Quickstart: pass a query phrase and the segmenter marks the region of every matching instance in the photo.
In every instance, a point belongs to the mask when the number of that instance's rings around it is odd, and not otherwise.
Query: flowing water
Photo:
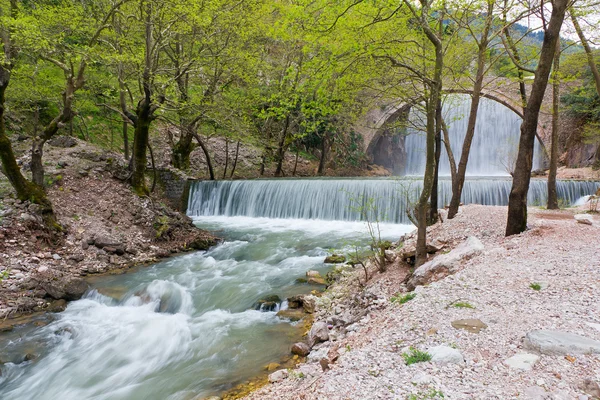
[[[467,175],[478,176],[506,176],[516,160],[522,119],[511,110],[495,101],[482,97],[479,107],[474,138],[471,147],[467,169]],[[450,95],[445,98],[443,109],[444,119],[448,124],[451,147],[457,163],[459,161],[468,121],[471,99],[469,95]],[[405,142],[407,156],[405,171],[405,175],[423,176],[425,168],[425,136],[419,126],[423,126],[423,116],[417,111],[411,111],[409,118],[411,122]],[[534,153],[533,171],[543,167],[543,153],[539,142],[536,138]],[[443,145],[440,166],[440,175],[450,176],[450,169],[447,154]]]
[[[407,204],[414,204],[422,188],[422,181],[418,179],[403,178],[391,179],[280,179],[276,180],[197,182],[192,185],[188,211],[194,215],[211,215],[334,220],[354,221],[364,219],[365,211],[369,211],[368,219],[397,223],[409,223],[406,213]],[[482,177],[466,179],[462,199],[463,204],[507,205],[512,183],[510,178],[489,178]],[[557,181],[557,194],[563,205],[573,204],[583,196],[593,194],[600,186],[600,182],[578,181]],[[547,200],[547,181],[539,179],[532,179],[528,196],[529,205],[545,205]],[[440,179],[439,204],[448,204],[451,197],[451,181],[447,179]]]
[[[255,303],[266,295],[277,294],[283,299],[293,294],[306,293],[318,287],[296,283],[297,278],[304,277],[307,270],[315,269],[325,273],[328,267],[322,261],[331,249],[343,249],[358,241],[365,244],[365,223],[353,222],[210,216],[195,219],[200,227],[220,231],[227,240],[209,251],[183,255],[130,274],[97,278],[92,283],[94,289],[84,299],[70,303],[66,311],[56,315],[56,319],[44,327],[24,326],[0,337],[0,358],[4,363],[0,380],[0,400],[82,400],[86,399],[171,400],[202,398],[218,393],[257,374],[265,364],[279,361],[288,354],[291,343],[300,339],[302,328],[277,317],[275,312],[255,311]],[[384,237],[393,240],[413,228],[405,225],[385,224],[381,226]],[[40,358],[23,362],[25,354],[34,354]]]

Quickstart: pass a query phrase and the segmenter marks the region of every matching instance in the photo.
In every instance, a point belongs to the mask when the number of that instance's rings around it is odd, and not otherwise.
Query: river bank
[[[334,286],[320,300],[316,320],[325,322],[329,329],[329,340],[316,345],[309,356],[309,362],[270,380],[275,381],[250,395],[246,399],[442,399],[589,399],[600,397],[600,333],[598,275],[600,260],[596,239],[600,233],[600,220],[594,215],[592,225],[577,223],[573,217],[576,210],[548,211],[530,207],[529,229],[521,235],[505,238],[503,234],[507,207],[471,206],[462,207],[458,217],[430,228],[429,237],[442,247],[443,254],[473,236],[479,239],[484,248],[456,264],[457,273],[426,286],[417,286],[412,300],[407,291],[408,266],[395,257],[386,274],[376,274],[365,288],[357,284],[361,271],[348,272],[342,283]],[[413,353],[413,349],[433,355],[434,360],[406,365],[407,359],[422,353]],[[539,330],[564,333],[550,336],[551,346],[540,345]],[[461,325],[460,320],[471,320]]]
[[[67,301],[79,299],[88,288],[83,278],[93,274],[122,273],[132,267],[152,263],[177,253],[208,248],[218,242],[217,238],[208,232],[195,227],[189,217],[167,206],[159,186],[151,197],[141,198],[133,193],[126,182],[115,178],[121,166],[111,153],[107,153],[78,140],[76,146],[65,148],[51,148],[46,152],[50,165],[48,194],[58,219],[65,231],[59,234],[51,234],[42,227],[35,205],[16,200],[9,191],[0,196],[0,263],[2,267],[0,283],[0,318],[4,330],[21,321],[17,317],[36,312],[64,310]]]

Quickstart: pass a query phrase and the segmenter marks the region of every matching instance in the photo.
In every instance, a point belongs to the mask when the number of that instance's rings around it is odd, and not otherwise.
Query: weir
[[[409,224],[406,214],[407,207],[415,202],[422,188],[422,181],[418,179],[403,178],[401,179],[288,179],[241,181],[200,181],[192,183],[189,196],[188,216],[239,216],[287,219],[312,219],[350,221],[364,220],[362,213],[365,209],[376,210],[378,221]],[[512,183],[510,178],[481,178],[469,178],[465,183],[462,198],[463,204],[507,205]],[[565,205],[573,204],[583,196],[593,194],[600,186],[600,182],[580,181],[557,181],[558,196]],[[528,195],[529,205],[545,205],[547,200],[547,181],[540,179],[532,179]],[[447,179],[440,179],[440,205],[448,204],[451,197],[451,181]]]

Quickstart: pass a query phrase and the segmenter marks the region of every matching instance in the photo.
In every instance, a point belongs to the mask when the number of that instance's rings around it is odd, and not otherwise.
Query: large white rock
[[[524,343],[525,348],[535,351],[542,354],[551,355],[595,354],[600,354],[600,341],[591,339],[575,334],[567,332],[551,330],[535,330],[528,333],[525,338]]]
[[[591,215],[587,214],[578,214],[574,215],[574,217],[577,222],[582,224],[591,225],[593,224],[593,218]]]
[[[471,236],[464,242],[448,253],[437,256],[432,260],[424,264],[415,270],[407,285],[410,291],[416,287],[437,281],[457,272],[460,268],[462,260],[469,258],[481,252],[484,248],[483,243],[475,237]]]
[[[450,363],[455,364],[461,364],[464,362],[464,358],[462,354],[459,350],[446,346],[437,346],[429,349],[428,353],[432,356],[431,361],[432,362],[440,364],[446,364]]]
[[[271,373],[268,377],[269,382],[273,383],[282,381],[288,377],[288,371],[284,369]]]
[[[322,321],[317,321],[319,322],[314,323],[309,332],[308,338],[309,338],[308,342],[311,347],[320,342],[324,342],[329,340],[329,332],[328,327],[326,323]]]
[[[539,359],[540,357],[536,355],[527,353],[521,353],[515,355],[504,361],[505,364],[514,369],[527,370],[531,370],[534,365]]]

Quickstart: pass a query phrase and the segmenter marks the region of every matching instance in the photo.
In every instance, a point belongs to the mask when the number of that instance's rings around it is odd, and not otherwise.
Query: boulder
[[[302,342],[298,342],[293,345],[291,349],[292,354],[294,354],[298,355],[302,357],[306,357],[310,352],[310,348],[307,344]]]
[[[463,319],[459,320],[451,321],[451,325],[456,329],[460,329],[465,330],[472,333],[478,333],[482,330],[487,328],[488,326],[479,319]]]
[[[287,298],[288,303],[288,307],[291,309],[295,309],[302,308],[304,303],[304,299],[305,295],[296,295]]]
[[[64,148],[69,148],[73,147],[77,145],[77,141],[72,137],[68,136],[57,136],[48,141],[49,146]]]
[[[320,342],[324,342],[329,340],[329,332],[328,327],[326,323],[322,321],[318,321],[312,326],[309,332],[308,337],[309,344],[311,347]]]
[[[309,295],[304,297],[303,305],[304,311],[310,314],[312,314],[316,312],[317,308],[317,302],[316,304],[317,297],[313,295]]]
[[[587,394],[593,397],[594,398],[600,398],[600,385],[596,382],[590,378],[588,378],[583,380],[579,386],[582,391]]]
[[[552,330],[535,330],[528,333],[524,340],[524,348],[535,351],[541,354],[550,355],[596,354],[600,354],[600,341],[595,340],[575,334],[567,332]]]
[[[320,277],[310,277],[308,280],[308,284],[319,285],[326,285],[326,283],[324,279]]]
[[[69,301],[80,299],[86,291],[88,287],[87,283],[83,279],[75,277],[66,277],[43,281],[41,284],[42,288],[47,292],[49,296],[57,300],[62,299]]]
[[[109,237],[107,236],[99,235],[94,238],[92,243],[91,244],[89,239],[88,244],[92,245],[92,244],[96,246],[98,248],[103,249],[107,247],[116,249],[117,248],[122,248],[124,247],[122,242],[114,238]]]
[[[275,311],[278,307],[281,302],[281,298],[277,295],[268,295],[262,299],[258,300],[254,307],[256,310],[265,311]]]
[[[340,264],[345,262],[346,261],[346,257],[343,255],[341,255],[333,254],[325,258],[324,263],[333,264]]]
[[[593,224],[593,218],[591,215],[587,214],[576,214],[575,216],[574,214],[574,218],[578,223],[582,224],[591,225]]]
[[[322,280],[322,277],[318,271],[310,270],[306,272],[306,277],[309,278],[321,278]]]
[[[274,383],[279,382],[287,378],[288,376],[288,371],[284,369],[274,372],[268,376],[268,379],[270,383]]]
[[[425,285],[442,279],[449,275],[456,273],[460,268],[462,261],[479,253],[484,249],[484,245],[475,237],[469,237],[467,240],[448,253],[437,256],[432,260],[427,262],[415,270],[407,284],[408,290],[414,290],[415,286]]]
[[[527,353],[521,353],[515,355],[504,361],[506,365],[513,369],[526,370],[531,370],[540,357],[536,355]]]
[[[459,350],[446,346],[437,346],[429,349],[428,353],[432,356],[431,361],[432,362],[440,364],[449,364],[447,363],[456,364],[460,364],[464,363],[464,358],[462,354]]]
[[[280,318],[287,319],[288,319],[293,322],[295,321],[299,321],[300,320],[306,316],[306,314],[303,309],[284,309],[286,310],[281,310],[277,312],[276,316]]]
[[[276,370],[282,366],[278,363],[269,363],[269,364],[265,366],[265,370],[267,370],[269,372],[275,371]]]

